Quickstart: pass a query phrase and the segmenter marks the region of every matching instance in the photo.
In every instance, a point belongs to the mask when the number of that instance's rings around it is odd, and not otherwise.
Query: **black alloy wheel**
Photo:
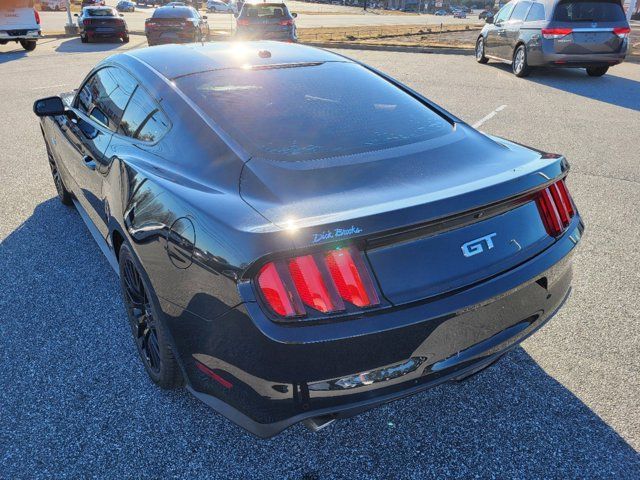
[[[167,336],[158,316],[157,311],[153,302],[150,289],[141,275],[140,270],[128,246],[123,245],[120,250],[119,261],[121,286],[131,330],[139,355],[149,376],[158,386],[168,389],[183,385],[182,376],[172,351],[167,340]]]
[[[71,193],[67,190],[65,186],[56,162],[47,144],[46,148],[48,159],[49,164],[52,175],[58,196],[62,204],[67,205],[67,206],[72,205],[72,197]]]

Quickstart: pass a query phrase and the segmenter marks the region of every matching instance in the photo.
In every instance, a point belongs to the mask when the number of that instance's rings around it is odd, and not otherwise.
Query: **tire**
[[[20,43],[23,48],[27,51],[31,51],[35,50],[37,44],[36,40],[20,40]]]
[[[73,203],[72,199],[72,195],[67,189],[61,176],[58,168],[57,163],[48,145],[45,140],[46,149],[50,168],[58,196],[61,203],[67,206],[71,206]]]
[[[488,63],[489,59],[485,56],[484,41],[484,39],[481,35],[477,40],[476,44],[475,55],[476,61],[479,63],[484,64]]]
[[[606,74],[609,68],[608,66],[601,66],[599,67],[587,67],[586,70],[587,74],[591,77],[600,77]]]
[[[81,33],[80,38],[82,43],[88,43],[88,37],[86,35],[82,34]]]
[[[126,35],[122,37],[123,44],[124,43],[129,43],[130,40],[129,35]]]
[[[174,389],[184,384],[182,375],[174,354],[168,340],[168,333],[159,315],[160,310],[156,304],[155,295],[142,274],[143,269],[126,243],[121,246],[119,253],[119,267],[121,288],[132,334],[138,353],[147,373],[153,382],[163,389]]]
[[[513,56],[512,68],[513,72],[516,76],[521,78],[529,75],[531,71],[531,67],[527,63],[527,58],[526,49],[524,45],[519,45],[515,50]]]

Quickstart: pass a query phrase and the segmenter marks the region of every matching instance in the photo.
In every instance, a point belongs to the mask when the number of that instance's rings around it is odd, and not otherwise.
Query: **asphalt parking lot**
[[[287,478],[300,479],[359,478],[640,478],[640,246],[640,164],[638,128],[640,124],[640,64],[622,64],[600,79],[589,78],[583,71],[537,71],[529,79],[517,79],[506,66],[476,64],[471,56],[364,51],[340,51],[379,68],[406,83],[481,130],[548,151],[565,153],[571,164],[570,187],[588,228],[574,260],[574,292],[565,307],[547,326],[495,366],[464,383],[445,385],[338,423],[314,435],[298,425],[271,440],[257,440],[182,391],[161,392],[147,379],[130,335],[116,277],[74,209],[62,206],[56,198],[37,121],[31,110],[34,99],[74,89],[93,65],[114,51],[145,46],[144,37],[132,37],[130,44],[82,45],[78,39],[46,39],[29,55],[14,45],[0,46],[0,357],[0,478]]]

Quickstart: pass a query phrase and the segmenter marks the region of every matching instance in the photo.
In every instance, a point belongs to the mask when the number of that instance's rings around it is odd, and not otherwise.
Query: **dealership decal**
[[[323,241],[342,238],[350,236],[361,233],[363,231],[362,228],[356,226],[352,226],[348,228],[337,228],[332,230],[328,230],[318,233],[314,233],[312,243],[317,243]]]

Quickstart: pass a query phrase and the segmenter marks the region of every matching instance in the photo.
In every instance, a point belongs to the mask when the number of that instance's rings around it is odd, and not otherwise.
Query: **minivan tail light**
[[[240,26],[248,26],[249,24],[249,20],[247,19],[238,19],[237,21],[237,25]]]
[[[280,20],[279,24],[282,26],[292,26],[293,24],[293,20],[291,19],[283,19],[285,20]]]
[[[613,33],[617,35],[617,36],[621,38],[625,38],[629,35],[631,31],[630,27],[617,27],[613,29]]]
[[[536,195],[536,201],[543,223],[548,234],[552,236],[556,237],[563,233],[568,226],[572,218],[575,214],[575,210],[564,180],[561,180],[540,191]]]
[[[545,39],[554,39],[561,38],[572,33],[574,29],[570,28],[542,28],[542,34]]]
[[[379,305],[380,301],[372,280],[360,251],[353,247],[348,247],[307,255],[299,256],[284,260],[277,260],[266,264],[259,272],[256,279],[257,286],[265,303],[277,315],[288,319],[307,316],[314,311],[324,315],[347,311],[347,303],[356,308],[366,308]]]

